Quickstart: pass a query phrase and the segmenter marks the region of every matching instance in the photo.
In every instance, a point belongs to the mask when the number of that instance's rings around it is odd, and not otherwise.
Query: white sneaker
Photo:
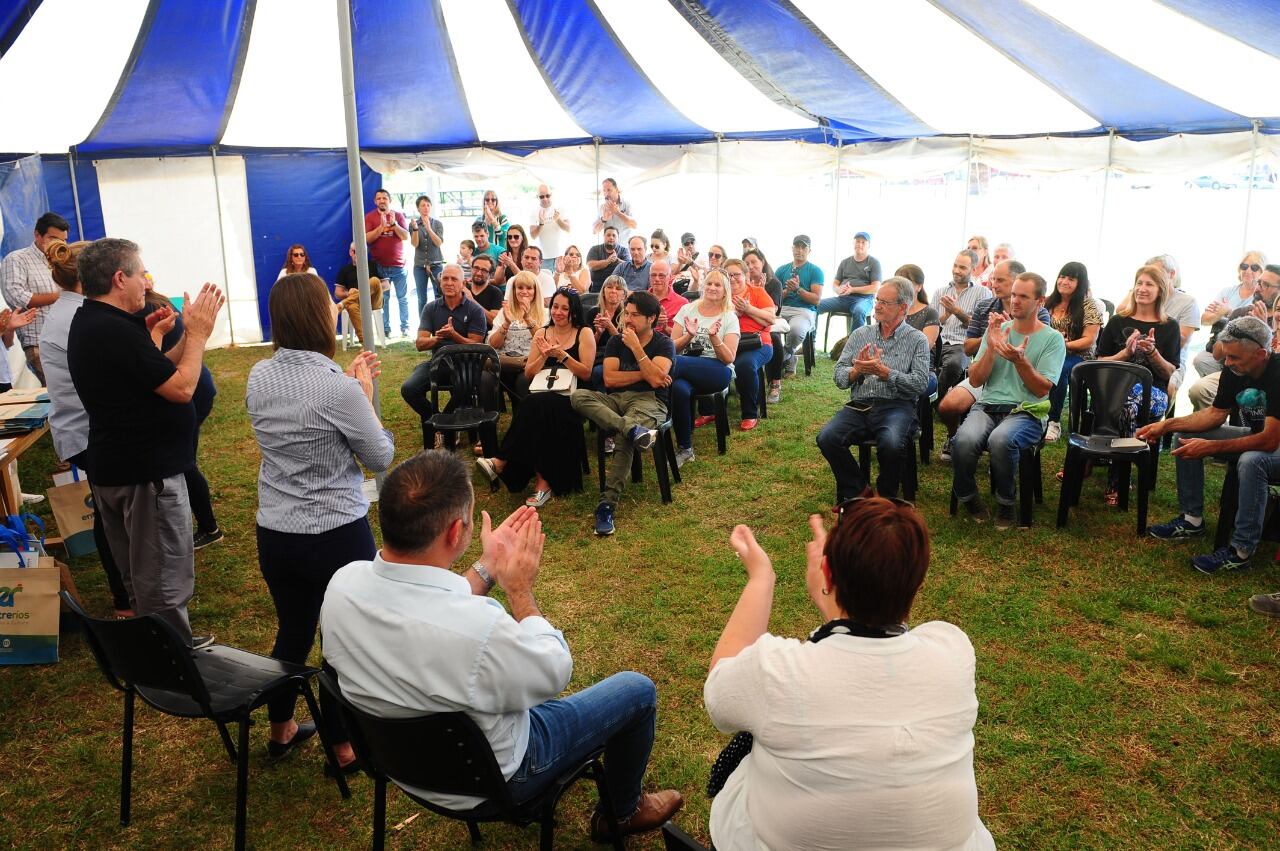
[[[675,458],[678,469],[683,467],[687,463],[695,460],[694,448],[690,447],[688,448],[682,448],[678,449]]]
[[[1055,442],[1059,440],[1061,436],[1061,424],[1055,421],[1048,424],[1045,440],[1048,442]]]
[[[21,501],[26,504],[37,504],[43,502],[47,498],[43,495],[37,494],[21,493]]]

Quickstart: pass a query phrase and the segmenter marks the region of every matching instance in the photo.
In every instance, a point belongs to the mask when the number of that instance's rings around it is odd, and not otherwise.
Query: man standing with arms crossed
[[[136,615],[157,614],[176,628],[181,637],[197,648],[213,642],[211,635],[193,638],[186,607],[194,589],[194,555],[191,512],[184,472],[195,465],[194,450],[195,412],[191,399],[201,373],[203,352],[224,299],[219,287],[206,282],[195,301],[185,299],[185,336],[164,355],[157,343],[176,323],[177,314],[164,307],[142,318],[135,315],[145,305],[146,283],[138,246],[130,240],[107,238],[86,247],[77,259],[86,302],[71,321],[67,357],[72,381],[89,417],[88,459],[94,478],[94,495],[108,541]]]

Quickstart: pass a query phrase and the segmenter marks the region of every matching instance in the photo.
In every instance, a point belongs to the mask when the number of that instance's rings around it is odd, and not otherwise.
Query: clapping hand
[[[809,519],[812,537],[806,546],[806,584],[810,597],[825,619],[830,620],[838,616],[838,609],[834,595],[830,595],[830,588],[824,552],[827,536],[822,517],[814,513]],[[823,594],[823,589],[827,589],[827,593]]]
[[[558,345],[551,340],[540,330],[538,336],[535,336],[534,342],[544,358],[549,357],[553,357],[562,362],[567,360],[567,355],[562,346]]]
[[[689,336],[694,336],[697,334],[698,324],[696,320],[691,316],[686,316],[683,325],[684,332]]]
[[[742,296],[732,296],[732,302],[736,312],[740,315],[746,313],[747,309],[750,305],[750,303],[748,299]]]
[[[370,351],[361,351],[353,360],[345,371],[346,375],[354,379],[359,383],[367,398],[372,402],[374,389],[373,382],[381,373],[381,365],[377,353]]]
[[[144,321],[146,328],[157,348],[162,348],[162,342],[165,335],[172,331],[176,324],[178,314],[172,307],[162,306],[147,315]],[[10,312],[6,310],[4,314]]]
[[[957,305],[955,297],[948,295],[942,295],[939,300],[939,303],[944,312],[950,314],[955,314],[957,309]]]
[[[212,332],[217,315],[226,300],[220,288],[207,281],[202,287],[194,301],[184,292],[184,302],[185,308],[183,315],[188,335],[206,340]]]
[[[874,375],[883,378],[887,373],[887,369],[882,362],[880,349],[870,344],[866,344],[860,351],[853,364],[854,372],[859,375]]]
[[[732,531],[730,538],[730,544],[736,555],[743,563],[748,575],[748,580],[757,579],[772,580],[774,576],[771,560],[757,542],[751,529],[745,525],[736,525]]]
[[[565,258],[562,254],[562,256],[555,258],[555,270],[558,275],[565,271]]]
[[[717,319],[712,325],[708,331],[709,338],[719,338],[719,336],[721,331],[722,321]]]
[[[449,318],[443,326],[437,330],[435,336],[449,340],[456,341],[461,341],[460,337],[454,329],[452,325],[452,318]]]
[[[1134,344],[1136,352],[1146,356],[1151,355],[1155,350],[1154,329],[1150,329],[1145,337],[1135,333],[1134,338]]]
[[[30,308],[24,311],[20,311],[14,312],[6,307],[0,314],[0,331],[10,331],[27,325],[37,317],[39,311],[35,308]],[[149,331],[151,326],[147,326]]]

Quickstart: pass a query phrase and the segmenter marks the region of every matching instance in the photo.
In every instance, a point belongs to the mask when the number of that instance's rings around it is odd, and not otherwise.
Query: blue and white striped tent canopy
[[[585,143],[683,143],[725,138],[848,142],[953,135],[999,136],[1120,134],[1134,139],[1177,132],[1280,131],[1280,3],[1271,0],[562,0],[352,0],[356,98],[363,150],[422,151],[483,145],[512,152]],[[344,147],[336,10],[330,0],[0,0],[0,92],[5,93],[0,152],[177,152],[227,148],[315,149]]]

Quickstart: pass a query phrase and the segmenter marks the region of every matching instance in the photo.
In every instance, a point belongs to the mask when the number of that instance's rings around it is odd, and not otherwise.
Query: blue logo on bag
[[[14,607],[14,596],[23,590],[23,586],[19,584],[11,588],[9,587],[0,586],[0,607]]]

